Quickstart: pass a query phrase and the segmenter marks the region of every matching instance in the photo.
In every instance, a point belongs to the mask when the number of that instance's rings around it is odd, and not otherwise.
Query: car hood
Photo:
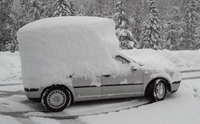
[[[180,81],[181,80],[180,76],[180,72],[179,71],[176,67],[172,66],[165,66],[157,64],[142,64],[144,65],[138,64],[139,66],[137,67],[141,68],[144,74],[145,75],[149,75],[151,79],[158,78],[164,78],[171,82],[171,83],[176,81]]]
[[[158,78],[164,78],[171,82],[171,83],[176,81],[180,81],[181,80],[180,76],[180,72],[179,71],[170,60],[166,59],[159,58],[155,59],[146,59],[141,57],[128,55],[127,53],[122,51],[121,53],[120,51],[120,55],[127,59],[127,60],[131,61],[131,66],[136,69],[141,69],[143,71],[144,75],[149,75],[151,79]]]

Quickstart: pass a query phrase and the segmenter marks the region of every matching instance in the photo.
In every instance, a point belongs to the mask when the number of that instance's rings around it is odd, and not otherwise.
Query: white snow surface
[[[156,67],[157,66],[176,66],[177,68],[181,68],[185,70],[185,69],[190,68],[195,68],[193,69],[200,67],[200,50],[190,51],[188,50],[178,51],[160,50],[144,49],[141,50],[135,49],[131,50],[126,50],[122,52],[125,53],[131,57],[134,60],[140,63],[144,63],[145,65],[149,65],[153,66],[152,68]]]
[[[59,84],[68,83],[69,86],[72,80],[68,77],[74,74],[78,77],[85,77],[94,78],[98,75],[120,72],[122,71],[112,57],[118,53],[119,49],[119,43],[117,38],[115,35],[115,24],[113,20],[109,19],[102,18],[96,17],[55,17],[53,18],[43,19],[36,21],[24,26],[18,31],[17,36],[19,42],[20,52],[22,67],[22,79],[25,87],[28,88],[36,88],[44,86],[48,86],[57,83]]]
[[[9,81],[15,79],[19,80],[21,77],[21,64],[20,57],[18,52],[16,52],[12,54],[9,52],[0,52],[0,81]]]
[[[13,117],[0,115],[0,124],[22,124],[22,123],[18,121],[14,118]]]

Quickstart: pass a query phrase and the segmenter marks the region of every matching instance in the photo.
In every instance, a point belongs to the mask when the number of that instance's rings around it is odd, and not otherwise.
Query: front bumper
[[[177,91],[180,86],[181,81],[176,81],[172,83],[171,86],[171,93],[173,93]]]

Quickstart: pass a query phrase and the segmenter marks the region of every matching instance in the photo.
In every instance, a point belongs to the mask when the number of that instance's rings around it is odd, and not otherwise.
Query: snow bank
[[[56,83],[61,84],[68,82],[69,84],[72,80],[68,77],[74,74],[78,77],[83,76],[92,78],[98,75],[113,73],[116,73],[119,69],[112,57],[118,53],[119,49],[119,43],[115,34],[115,24],[113,20],[103,18],[93,17],[57,17],[40,20],[33,22],[23,27],[18,31],[17,36],[19,42],[20,52],[22,67],[22,78],[25,88],[33,87],[38,88],[38,87],[51,85]]]
[[[160,50],[144,49],[140,50],[136,49],[132,49],[134,50],[129,50],[123,51],[124,53],[128,55],[136,61],[142,63],[155,65],[153,66],[175,66],[178,68],[200,68],[200,50],[192,51],[187,50],[179,51]]]
[[[15,80],[19,80],[21,77],[21,66],[20,57],[18,52],[13,53],[7,52],[0,52],[0,81],[6,81]]]
[[[160,75],[160,76],[165,75],[169,80],[173,78],[172,82],[178,80],[180,80],[179,72],[180,70],[195,69],[200,69],[200,59],[199,54],[200,56],[200,50],[192,51],[186,51],[188,50],[182,51],[177,51],[161,50],[143,49],[141,50],[135,49],[131,50],[127,50],[123,51],[122,52],[130,57],[134,60],[145,65],[144,68],[147,70],[149,70],[149,72],[153,70],[153,75],[150,75],[156,77]]]

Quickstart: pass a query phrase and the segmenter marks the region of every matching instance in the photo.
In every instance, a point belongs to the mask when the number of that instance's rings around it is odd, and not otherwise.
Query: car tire
[[[45,91],[42,98],[42,103],[45,107],[48,110],[53,112],[57,112],[62,111],[67,107],[70,105],[71,101],[71,95],[68,89],[63,86],[53,86],[49,88],[45,90]]]
[[[157,79],[153,81],[148,85],[146,92],[146,96],[149,97],[152,102],[154,102],[164,100],[165,97],[167,92],[167,88],[165,80],[161,79]]]

